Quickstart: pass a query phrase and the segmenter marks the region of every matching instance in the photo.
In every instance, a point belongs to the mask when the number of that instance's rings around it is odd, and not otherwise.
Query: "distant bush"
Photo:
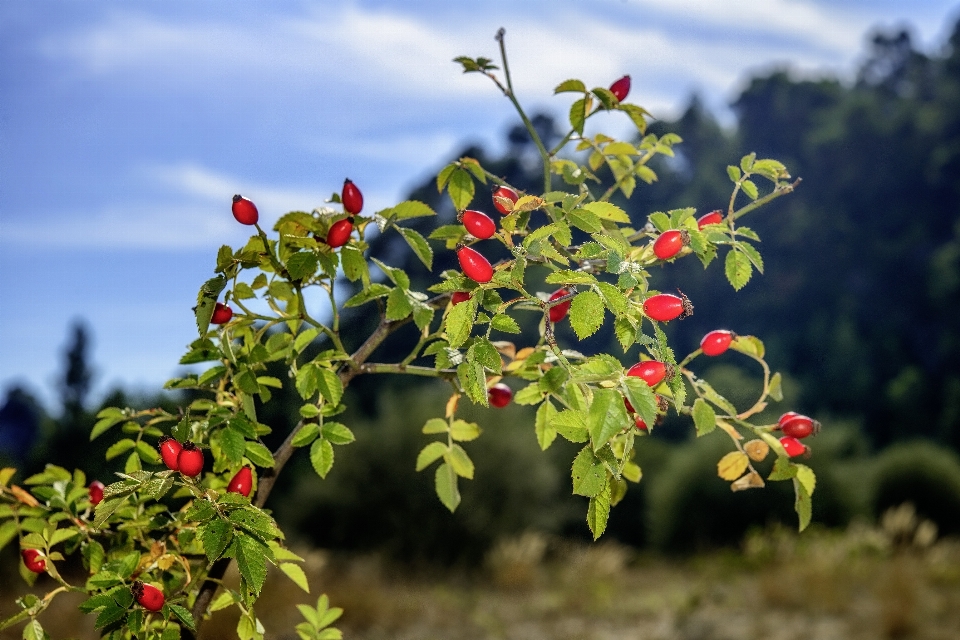
[[[919,441],[891,446],[877,458],[871,504],[873,514],[878,518],[889,508],[908,502],[914,505],[919,516],[929,519],[937,524],[941,535],[960,533],[960,459],[951,451],[928,442]]]

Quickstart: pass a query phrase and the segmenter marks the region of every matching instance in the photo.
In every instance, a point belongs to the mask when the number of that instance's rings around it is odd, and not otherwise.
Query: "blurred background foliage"
[[[780,69],[753,78],[733,103],[737,126],[725,129],[694,95],[678,120],[655,122],[652,131],[682,136],[677,156],[655,165],[660,180],[622,203],[639,225],[653,211],[693,205],[699,214],[726,206],[731,188],[724,168],[749,152],[781,160],[803,182],[797,191],[743,220],[761,235],[765,273],[734,294],[717,264],[705,270],[692,258],[660,268],[653,283],[664,290],[680,286],[696,305],[694,317],[668,327],[678,354],[693,350],[705,332],[720,327],[763,338],[771,366],[785,374],[786,401],[769,410],[769,418],[794,409],[822,420],[825,431],[810,442],[817,477],[814,522],[841,527],[858,518],[877,519],[887,508],[910,502],[944,534],[960,533],[960,204],[960,22],[942,51],[928,56],[914,49],[907,31],[876,34],[855,83],[797,78]],[[463,503],[451,516],[433,495],[433,474],[414,472],[415,455],[428,439],[419,430],[427,419],[441,414],[450,389],[435,381],[407,377],[363,376],[352,381],[343,420],[357,433],[357,443],[337,449],[338,459],[326,481],[318,480],[304,455],[295,456],[269,503],[292,538],[327,548],[380,551],[394,559],[418,563],[476,564],[498,540],[530,531],[585,539],[582,498],[570,495],[569,466],[575,451],[559,440],[544,454],[537,447],[529,408],[465,409],[464,416],[481,424],[485,434],[467,446],[476,464],[476,481],[462,483]],[[690,422],[673,418],[639,443],[638,456],[645,477],[613,511],[606,536],[634,546],[681,552],[739,543],[750,529],[794,521],[789,486],[771,482],[765,490],[734,493],[715,474],[715,463],[731,446],[719,432],[697,441]],[[0,410],[0,458],[30,474],[48,463],[81,467],[107,482],[116,462],[103,462],[107,440],[87,441],[97,407],[90,403],[90,329],[78,322],[69,338],[60,379],[60,412],[50,414],[22,388],[8,389]],[[467,147],[454,157],[471,156],[516,187],[536,192],[539,159],[526,131],[519,124],[508,131],[508,153],[496,158],[480,147]],[[374,238],[370,254],[408,271],[423,290],[440,270],[456,267],[454,252],[437,247],[433,274],[426,271],[397,234]],[[734,399],[756,387],[757,375],[732,353],[710,362],[696,361],[697,371]],[[278,445],[298,417],[296,391],[285,387],[259,415],[275,429],[267,445]],[[430,179],[408,196],[434,206],[440,219],[419,220],[422,234],[454,220],[454,209]],[[177,406],[185,397],[135,397],[118,388],[98,405]],[[377,322],[364,307],[345,318],[347,347],[357,344]],[[374,360],[400,360],[413,342],[412,326],[383,345]],[[622,354],[609,323],[579,349]],[[532,119],[544,138],[555,138],[563,125],[544,113]],[[573,333],[562,327],[560,342],[573,345]],[[529,332],[516,338],[519,345],[536,339]],[[487,196],[481,187],[476,200],[482,208]]]

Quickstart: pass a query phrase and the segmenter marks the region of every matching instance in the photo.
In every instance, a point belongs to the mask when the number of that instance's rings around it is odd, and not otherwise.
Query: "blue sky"
[[[909,25],[922,49],[935,50],[960,14],[960,4],[938,0],[535,0],[383,2],[190,2],[179,0],[124,2],[32,2],[0,2],[0,392],[19,382],[50,403],[70,322],[83,317],[93,329],[97,393],[115,386],[152,390],[177,371],[176,360],[196,334],[191,311],[199,285],[211,275],[217,246],[242,243],[246,235],[229,214],[230,196],[239,192],[255,200],[267,225],[286,211],[316,207],[349,176],[363,188],[369,211],[392,205],[469,141],[497,147],[514,118],[509,104],[482,77],[461,75],[451,59],[458,55],[497,57],[493,33],[505,26],[515,88],[528,108],[564,113],[568,100],[551,96],[553,86],[571,76],[603,87],[626,72],[633,76],[632,98],[660,117],[673,117],[695,90],[727,121],[726,105],[750,75],[779,64],[801,74],[851,76],[864,53],[865,36],[872,28]]]

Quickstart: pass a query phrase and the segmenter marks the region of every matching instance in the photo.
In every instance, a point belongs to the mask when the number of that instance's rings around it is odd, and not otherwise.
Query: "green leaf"
[[[196,321],[199,332],[201,336],[206,335],[215,305],[220,293],[226,286],[226,279],[222,276],[218,276],[205,282],[200,289],[197,299],[196,316]]]
[[[713,431],[716,427],[716,415],[712,407],[705,401],[701,398],[697,398],[693,405],[693,416],[698,438]]]
[[[457,366],[457,373],[460,384],[467,395],[475,404],[488,405],[488,393],[486,387],[486,379],[483,367],[481,364],[475,361],[467,360]]]
[[[626,312],[627,304],[626,296],[614,285],[604,282],[598,282],[597,286],[600,291],[604,303],[611,312],[616,315],[620,315]]]
[[[789,458],[783,454],[778,456],[770,473],[767,479],[771,481],[781,481],[791,479],[797,477],[797,469],[796,465],[790,462]],[[779,443],[774,438],[774,442]]]
[[[335,445],[345,445],[355,441],[355,436],[351,430],[343,424],[336,422],[325,422],[321,430],[323,437]]]
[[[557,413],[551,402],[547,399],[537,410],[535,422],[535,431],[538,443],[541,449],[545,451],[552,443],[556,439],[557,431],[552,422]]]
[[[778,372],[771,377],[769,387],[769,394],[772,399],[778,402],[783,401],[782,382],[781,374]]]
[[[602,462],[594,453],[588,445],[579,452],[572,465],[571,474],[574,494],[589,497],[597,496],[604,488],[606,484],[606,470]]]
[[[631,376],[625,376],[622,380],[626,398],[630,403],[634,410],[649,427],[655,423],[658,410],[658,404],[656,396],[651,388],[642,379]]]
[[[447,433],[449,429],[447,421],[440,418],[431,418],[426,423],[422,429],[422,433],[427,434]]]
[[[589,435],[586,425],[586,415],[582,411],[574,410],[565,410],[554,414],[551,419],[551,425],[557,432],[566,439],[572,442],[579,443],[587,442]]]
[[[240,573],[253,593],[259,595],[261,589],[267,573],[265,560],[268,547],[252,536],[238,533],[235,537],[234,548],[234,555]]]
[[[319,368],[319,373],[317,381],[318,387],[321,394],[331,405],[338,406],[343,395],[343,385],[338,375],[330,369],[326,368]]]
[[[574,102],[571,106],[569,112],[569,119],[571,126],[577,133],[582,135],[588,109],[591,101],[587,96]]]
[[[316,472],[321,478],[325,478],[332,466],[334,461],[334,454],[333,447],[329,441],[322,439],[317,439],[312,443],[310,453],[310,460],[313,467]]]
[[[457,475],[449,463],[444,462],[437,468],[435,476],[435,488],[437,495],[443,504],[447,507],[449,511],[454,512],[459,504],[461,499],[457,484]]]
[[[459,168],[452,172],[447,186],[449,195],[455,208],[459,211],[466,209],[474,198],[475,190],[475,186],[472,178],[469,172],[463,169]]]
[[[731,343],[730,347],[745,354],[752,355],[758,358],[763,358],[765,354],[765,347],[762,341],[758,338],[754,336],[737,336]]]
[[[404,227],[398,227],[398,230],[411,248],[417,256],[429,270],[432,269],[433,250],[432,249],[422,235],[413,229]]]
[[[264,445],[255,441],[246,441],[245,453],[252,463],[259,467],[272,468],[274,464],[273,456],[269,449]]]
[[[759,252],[750,244],[746,242],[739,242],[736,247],[746,255],[753,265],[757,268],[758,272],[763,273],[764,266],[762,258]]]
[[[90,438],[91,441],[101,435],[113,426],[123,421],[124,417],[122,413],[117,414],[113,413],[105,415],[105,410],[98,415],[98,417],[103,416],[96,423],[91,431]]]
[[[569,79],[560,83],[554,90],[554,95],[565,92],[573,92],[586,93],[586,87],[582,81],[575,79]]]
[[[506,333],[517,334],[521,332],[521,330],[517,322],[510,316],[503,314],[496,314],[491,320],[491,327],[496,330]]]
[[[593,291],[585,291],[576,295],[572,301],[569,314],[571,324],[578,338],[582,340],[594,334],[602,325],[604,317],[604,305],[599,295]]]
[[[246,442],[243,434],[237,429],[228,427],[220,432],[220,442],[223,452],[231,463],[239,463],[246,449]]]
[[[795,510],[798,516],[799,522],[799,531],[803,531],[810,523],[812,516],[812,502],[811,497],[801,482],[795,477],[793,481],[795,492]]]
[[[381,283],[371,283],[369,287],[365,287],[359,292],[347,300],[344,304],[345,307],[357,307],[370,301],[387,295],[391,292],[391,288]]]
[[[471,333],[478,303],[475,296],[471,296],[471,298],[452,307],[449,312],[446,319],[446,330],[447,338],[450,348],[458,348],[465,343]]]
[[[587,522],[593,536],[594,540],[597,540],[605,530],[609,516],[611,505],[611,491],[609,485],[605,483],[603,490],[595,496],[590,498],[587,513]]]
[[[732,287],[738,291],[744,287],[750,279],[752,275],[752,268],[749,259],[742,253],[736,250],[732,250],[727,253],[725,261],[725,270],[726,276]]]
[[[754,182],[748,179],[742,181],[741,186],[742,191],[750,198],[753,200],[757,200],[758,196],[758,190]]]
[[[803,464],[795,463],[795,466],[797,470],[796,478],[803,487],[808,495],[812,496],[815,490],[816,484],[816,476],[811,468]]]
[[[538,404],[542,401],[544,394],[540,386],[536,381],[516,393],[513,400],[515,404],[522,405],[531,405]]]
[[[625,211],[619,207],[610,202],[592,202],[582,206],[583,209],[597,216],[597,217],[615,222],[630,223],[631,221],[629,217]]]
[[[477,438],[481,435],[481,430],[478,424],[465,421],[461,419],[455,419],[450,428],[451,438],[456,441],[471,441]]]
[[[195,630],[195,621],[190,611],[184,607],[176,604],[167,604],[172,613],[183,622],[185,626],[192,630]]]
[[[95,622],[95,628],[100,628],[108,626],[124,618],[128,609],[114,605],[105,607],[99,614]],[[24,640],[45,640],[44,634],[37,621],[33,619],[24,631],[23,636]],[[36,625],[35,627],[31,628],[32,625]]]
[[[392,289],[388,296],[385,316],[388,321],[396,321],[404,319],[411,314],[413,309],[405,291],[399,288]]]
[[[308,362],[299,369],[296,375],[296,387],[302,398],[306,400],[312,398],[317,391],[319,374],[319,368],[314,362]]]
[[[593,400],[590,404],[587,416],[587,427],[591,437],[594,451],[598,450],[608,442],[610,438],[620,431],[630,422],[620,393],[613,389],[600,388],[593,391]]]
[[[302,447],[310,444],[319,436],[320,430],[316,423],[307,423],[300,430],[294,438],[291,444],[295,447]]]
[[[367,263],[361,251],[354,246],[346,245],[341,248],[340,258],[344,274],[352,283],[362,279],[366,284],[369,280],[369,272]]]
[[[310,592],[308,580],[303,570],[299,565],[292,563],[281,563],[279,567],[293,582],[303,590],[308,593]]]
[[[222,519],[216,519],[204,524],[199,527],[199,535],[205,552],[209,561],[212,562],[219,558],[232,539],[233,528],[228,522]]]
[[[318,263],[316,255],[311,252],[296,252],[287,259],[286,266],[291,280],[306,280],[313,276],[318,267]]]
[[[450,465],[458,476],[473,480],[474,474],[474,464],[464,449],[458,444],[454,444],[449,450],[445,459]]]
[[[732,165],[727,165],[727,172],[728,176],[733,183],[737,183],[740,179],[742,174],[740,168],[736,166]]]
[[[420,217],[432,216],[436,215],[435,211],[428,205],[420,201],[412,200],[402,202],[391,208],[377,212],[386,219],[392,218],[396,220],[403,220]]]
[[[418,455],[416,463],[416,471],[421,471],[438,459],[444,456],[449,448],[443,443],[436,441],[428,444],[422,449]]]
[[[118,441],[109,447],[105,455],[106,460],[110,460],[124,453],[134,447],[137,444],[132,439],[126,438]]]

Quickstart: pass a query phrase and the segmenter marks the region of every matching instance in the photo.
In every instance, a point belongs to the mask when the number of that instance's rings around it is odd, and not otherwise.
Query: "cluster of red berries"
[[[489,282],[492,278],[494,270],[489,261],[479,251],[461,244],[457,249],[457,255],[461,268],[466,276],[481,284]],[[496,224],[490,217],[480,211],[472,210],[465,210],[458,217],[468,232],[473,236],[479,239],[489,239],[496,233]],[[516,191],[506,186],[501,186],[493,192],[493,205],[503,215],[510,213],[511,209],[505,204],[509,202],[514,203],[520,199]],[[455,304],[469,298],[469,294],[458,292],[466,296],[454,301]]]
[[[785,435],[779,439],[789,457],[794,457],[808,453],[809,448],[799,440],[819,433],[821,426],[819,422],[807,416],[790,411],[784,414],[779,419],[776,429],[781,431]]]
[[[170,436],[165,436],[160,439],[158,446],[163,463],[171,470],[177,471],[190,477],[196,477],[201,473],[204,461],[202,450],[189,441],[182,444]]]

